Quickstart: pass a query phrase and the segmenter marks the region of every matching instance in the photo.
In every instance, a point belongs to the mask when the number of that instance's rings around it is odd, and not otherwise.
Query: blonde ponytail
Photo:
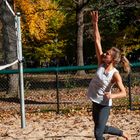
[[[121,63],[125,72],[128,74],[131,72],[131,69],[129,61],[125,56],[126,55],[122,54],[121,59]]]
[[[114,66],[115,66],[120,63],[121,63],[122,66],[125,72],[128,74],[131,72],[131,69],[129,61],[125,56],[125,54],[124,50],[121,51],[117,48],[115,47],[113,47],[111,48],[112,52],[112,56],[114,60]]]

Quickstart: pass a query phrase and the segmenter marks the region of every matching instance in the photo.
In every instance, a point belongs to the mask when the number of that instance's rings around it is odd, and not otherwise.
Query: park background
[[[130,61],[132,70],[129,76],[123,70],[120,63],[118,67],[122,75],[128,94],[126,98],[115,100],[112,111],[111,119],[109,123],[114,124],[126,130],[129,129],[133,134],[133,139],[140,140],[139,132],[140,134],[139,122],[140,114],[139,116],[140,95],[139,78],[140,44],[139,45],[140,37],[140,21],[139,17],[140,9],[140,4],[138,0],[130,0],[126,1],[120,0],[93,1],[89,0],[70,0],[66,1],[62,0],[37,0],[8,0],[15,13],[20,11],[22,35],[22,45],[24,60],[24,74],[25,106],[27,122],[27,128],[23,130],[20,130],[20,100],[18,78],[18,65],[14,65],[8,69],[0,71],[0,76],[1,80],[0,85],[1,114],[0,118],[1,122],[1,139],[68,139],[72,140],[77,139],[92,139],[92,130],[93,126],[91,116],[91,103],[88,101],[86,96],[88,85],[95,72],[97,60],[95,55],[94,42],[92,35],[92,26],[91,22],[90,11],[94,10],[98,10],[100,15],[99,20],[99,27],[102,38],[103,51],[106,51],[110,47],[114,46],[119,48],[122,52]],[[13,62],[17,57],[15,20],[13,16],[2,0],[0,2],[0,15],[1,19],[0,26],[0,40],[1,38],[0,49],[1,65]],[[62,129],[58,129],[60,125]],[[63,131],[67,129],[67,133]],[[35,132],[37,136],[33,136]],[[49,121],[50,125],[46,123]],[[75,132],[79,134],[77,136]]]

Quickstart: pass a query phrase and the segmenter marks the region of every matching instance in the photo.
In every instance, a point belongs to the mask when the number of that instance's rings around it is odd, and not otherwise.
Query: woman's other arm
[[[105,98],[112,99],[126,97],[126,91],[122,81],[122,79],[119,73],[117,72],[116,72],[113,77],[113,82],[115,82],[116,83],[118,88],[119,88],[119,92],[111,94],[109,93],[105,93],[105,96],[104,94]]]

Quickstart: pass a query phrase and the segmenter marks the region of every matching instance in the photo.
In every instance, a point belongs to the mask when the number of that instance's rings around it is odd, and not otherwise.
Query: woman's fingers
[[[95,12],[93,11],[91,12],[90,13],[92,17],[95,16]]]
[[[98,11],[94,11],[90,12],[91,14],[92,15],[98,16]]]
[[[98,11],[95,11],[96,17],[98,17]]]
[[[92,17],[93,21],[98,21],[98,11],[94,11],[90,12],[90,13]]]

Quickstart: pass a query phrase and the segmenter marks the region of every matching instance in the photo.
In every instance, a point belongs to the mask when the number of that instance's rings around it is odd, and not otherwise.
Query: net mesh
[[[16,20],[16,15],[12,9],[11,5],[6,1],[8,0],[3,0],[2,3],[0,12],[1,16],[0,21],[0,43],[1,41],[0,46],[0,70],[10,67],[13,69],[16,69],[17,67],[17,65],[14,65],[18,62],[17,57],[17,37]]]

